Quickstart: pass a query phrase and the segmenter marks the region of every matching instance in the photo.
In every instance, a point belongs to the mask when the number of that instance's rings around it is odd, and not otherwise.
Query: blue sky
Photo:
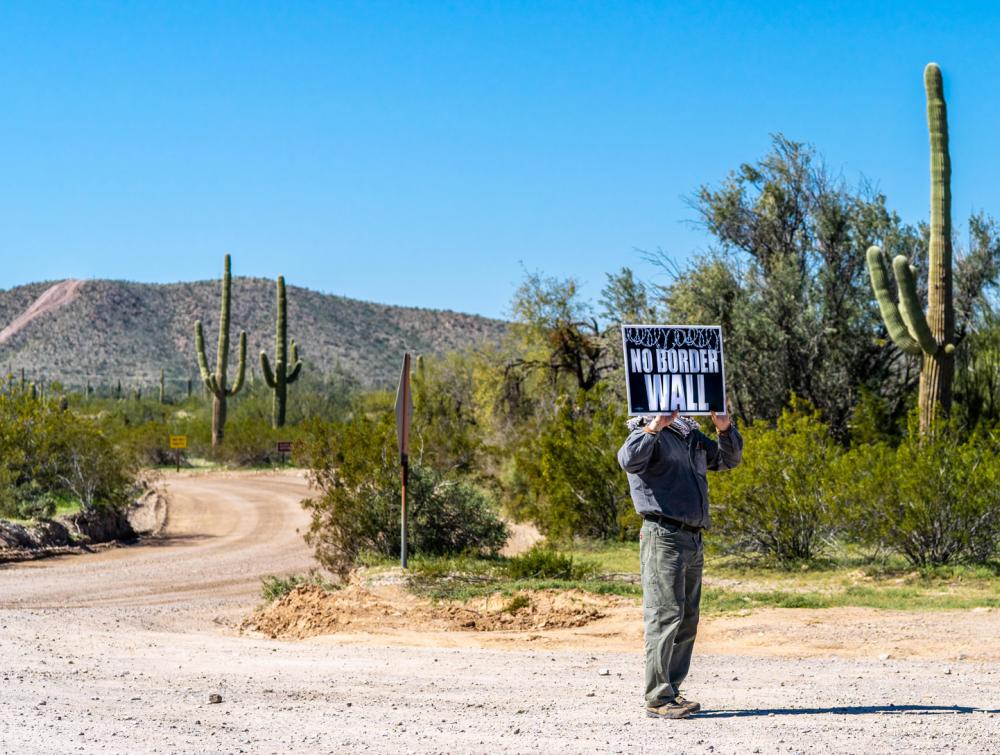
[[[831,167],[852,181],[863,175],[875,182],[905,219],[916,222],[927,214],[928,166],[921,69],[931,59],[943,66],[951,122],[955,219],[961,229],[969,212],[982,207],[1000,216],[1000,55],[996,55],[1000,10],[992,3],[788,3],[502,2],[50,2],[40,1],[0,5],[0,288],[43,279],[102,277],[165,282],[215,277],[228,250],[237,274],[286,277],[291,283],[363,299],[502,315],[524,268],[579,278],[595,296],[607,272],[628,264],[647,277],[658,275],[636,250],[660,248],[680,263],[709,245],[685,200],[702,183],[717,183],[731,168],[765,154],[772,131],[815,144]]]

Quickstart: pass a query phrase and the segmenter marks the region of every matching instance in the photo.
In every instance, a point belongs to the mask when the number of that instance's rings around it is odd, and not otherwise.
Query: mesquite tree
[[[261,351],[260,360],[264,379],[273,392],[272,426],[276,428],[283,427],[285,423],[287,392],[287,386],[298,379],[303,364],[299,359],[297,343],[293,340],[291,344],[291,358],[288,360],[287,317],[287,306],[284,276],[278,276],[276,290],[276,304],[277,308],[275,346],[275,363],[273,372],[265,352]]]
[[[927,432],[938,410],[947,414],[951,408],[954,366],[955,314],[953,298],[951,201],[947,114],[940,69],[935,63],[926,65],[924,76],[927,104],[927,116],[930,140],[931,214],[928,256],[927,314],[923,313],[910,261],[902,254],[892,260],[898,294],[898,305],[891,291],[881,249],[876,246],[869,248],[867,258],[872,285],[889,335],[902,352],[922,358],[919,392],[920,432]]]
[[[200,320],[195,323],[195,349],[202,379],[213,400],[212,427],[212,447],[218,446],[223,441],[227,404],[227,398],[235,395],[241,390],[244,381],[246,350],[246,332],[241,330],[239,338],[239,358],[235,383],[230,388],[226,387],[230,339],[231,262],[228,253],[224,259],[224,271],[221,289],[221,306],[216,368],[214,374],[210,372],[206,358],[202,325]]]

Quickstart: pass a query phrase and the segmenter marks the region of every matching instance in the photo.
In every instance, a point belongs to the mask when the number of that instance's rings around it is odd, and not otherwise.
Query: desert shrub
[[[570,555],[561,553],[548,546],[537,544],[526,552],[510,558],[505,565],[505,573],[512,579],[546,579],[579,580],[593,576],[597,567],[593,562],[575,559]]]
[[[758,554],[784,562],[815,557],[834,530],[834,520],[830,494],[832,465],[841,452],[826,426],[807,403],[795,400],[791,407],[783,410],[774,429],[759,423],[744,430],[745,447],[741,466],[722,474],[710,474],[709,483],[712,500],[712,519],[726,549],[737,552]]]
[[[956,354],[954,415],[967,427],[971,428],[981,423],[987,426],[1000,426],[1000,312],[987,312],[974,330],[960,344]]]
[[[0,517],[19,519],[37,519],[50,517],[55,513],[59,498],[34,480],[24,480],[16,469],[12,469],[5,464],[0,463]]]
[[[131,425],[118,428],[116,434],[119,443],[130,451],[141,465],[151,467],[168,465],[175,463],[175,452],[169,448],[168,438],[172,434],[180,434],[161,420],[150,419],[135,426]]]
[[[250,467],[270,466],[281,462],[283,456],[277,450],[277,442],[282,441],[294,441],[302,434],[297,428],[287,427],[275,429],[271,427],[270,419],[248,416],[242,416],[226,421],[224,442],[218,447],[209,451],[211,457],[218,461],[235,466]],[[286,462],[289,455],[285,454]]]
[[[22,519],[38,519],[50,517],[55,514],[60,497],[54,492],[46,489],[35,480],[30,480],[17,487],[14,491],[14,497],[13,516]]]
[[[314,546],[319,562],[342,575],[350,571],[361,553],[366,551],[390,557],[398,554],[400,546],[400,476],[392,414],[384,408],[370,414],[362,409],[351,421],[332,425],[316,423],[301,445],[302,458],[310,465],[310,479],[320,494],[302,503],[313,515],[306,541]],[[407,545],[413,555],[445,555],[472,551],[495,553],[507,539],[507,528],[497,515],[495,503],[486,491],[460,478],[446,475],[417,463],[411,463],[408,493],[409,521]]]
[[[138,463],[133,455],[113,442],[96,422],[63,409],[58,401],[37,399],[9,383],[0,394],[0,515],[28,518],[51,515],[59,499],[78,501],[87,509],[103,506],[123,508],[134,500],[142,486]]]
[[[286,576],[267,575],[261,579],[261,597],[266,602],[272,602],[289,593],[297,587],[312,585],[320,587],[328,591],[336,590],[339,586],[332,583],[317,574],[300,575],[295,574]]]
[[[417,360],[413,376],[414,408],[414,445],[425,463],[439,470],[453,470],[469,474],[478,473],[478,461],[483,448],[482,428],[477,418],[473,360],[464,354],[454,353],[443,357],[422,357]]]
[[[1000,437],[995,433],[962,434],[954,423],[941,425],[932,436],[923,437],[911,432],[896,449],[884,444],[860,446],[848,453],[838,466],[838,499],[849,523],[852,537],[862,543],[895,551],[917,566],[929,566],[965,562],[986,562],[996,554],[1000,537]]]
[[[546,536],[558,540],[568,540],[574,537],[599,538],[627,538],[637,534],[641,521],[635,513],[630,497],[627,479],[617,462],[616,453],[627,432],[621,404],[604,385],[560,399],[554,415],[536,434],[525,437],[523,443],[518,447],[503,479],[511,510],[517,517],[532,520]]]

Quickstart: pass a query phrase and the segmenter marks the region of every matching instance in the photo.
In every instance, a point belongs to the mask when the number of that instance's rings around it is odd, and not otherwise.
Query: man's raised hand
[[[715,426],[717,431],[721,433],[722,432],[728,431],[731,426],[731,405],[729,405],[726,413],[719,415],[714,410],[710,412],[711,419]]]
[[[657,432],[673,423],[677,419],[680,414],[679,410],[674,412],[670,415],[658,415],[654,417],[652,421],[647,424],[644,429],[650,432]]]

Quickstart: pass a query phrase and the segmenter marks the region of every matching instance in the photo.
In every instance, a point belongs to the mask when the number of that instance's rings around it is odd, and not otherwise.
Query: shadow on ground
[[[690,717],[695,718],[732,718],[761,716],[833,714],[838,715],[900,714],[915,715],[998,713],[1000,710],[993,710],[963,706],[903,705],[890,705],[888,706],[844,706],[821,708],[770,708],[735,710],[704,710]]]

